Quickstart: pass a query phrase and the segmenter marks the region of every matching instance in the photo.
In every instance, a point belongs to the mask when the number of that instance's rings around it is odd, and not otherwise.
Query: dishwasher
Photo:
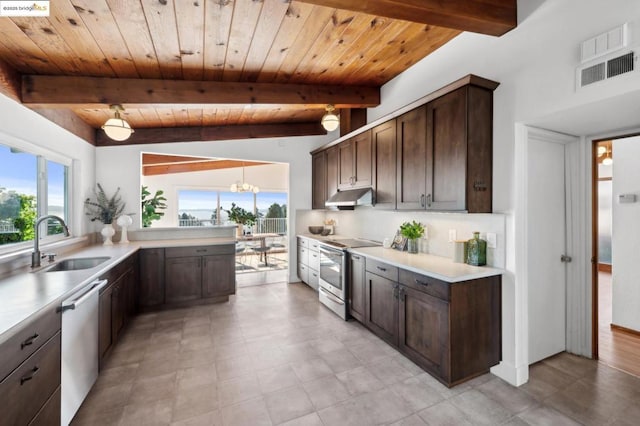
[[[95,280],[75,293],[68,299],[63,302],[60,308],[62,315],[61,348],[61,425],[67,426],[71,421],[95,382],[98,376],[99,351],[98,346],[99,316],[99,290],[108,284],[108,280]]]

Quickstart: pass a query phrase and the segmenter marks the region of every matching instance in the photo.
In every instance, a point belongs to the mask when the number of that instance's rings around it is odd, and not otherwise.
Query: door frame
[[[599,248],[598,243],[598,187],[597,146],[599,142],[611,140],[613,150],[613,142],[617,139],[640,136],[640,130],[636,131],[625,131],[620,133],[612,132],[610,136],[599,136],[589,138],[590,146],[591,188],[591,222],[590,226],[591,234],[591,306],[592,313],[591,334],[591,357],[597,361],[599,358],[599,297],[598,252]]]
[[[520,312],[516,318],[515,330],[516,339],[521,341],[516,346],[516,360],[519,382],[524,383],[528,378],[529,327],[528,320],[529,307],[528,292],[529,251],[527,229],[529,203],[528,198],[528,182],[535,177],[530,175],[528,169],[528,145],[536,140],[565,144],[565,214],[567,222],[565,226],[566,232],[566,253],[574,258],[572,263],[567,264],[566,286],[567,290],[566,323],[566,350],[581,353],[571,344],[574,334],[579,334],[579,321],[575,321],[581,312],[575,312],[580,304],[574,306],[568,302],[578,286],[578,271],[582,263],[576,254],[581,242],[579,240],[580,232],[574,225],[579,200],[575,197],[579,194],[579,151],[580,141],[579,137],[516,123],[515,169],[515,232],[516,254],[515,258],[516,268],[516,282],[520,283],[516,290],[516,312]]]

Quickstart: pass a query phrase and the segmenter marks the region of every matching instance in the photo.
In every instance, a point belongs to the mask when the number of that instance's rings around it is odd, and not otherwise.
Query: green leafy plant
[[[404,222],[400,227],[400,231],[402,235],[408,239],[414,239],[421,238],[424,234],[425,229],[423,224],[419,223],[415,221],[409,222]]]
[[[233,221],[238,224],[247,225],[249,226],[254,224],[256,220],[256,215],[238,206],[233,202],[229,210],[222,209],[228,214],[229,220]]]
[[[168,200],[163,196],[164,192],[161,190],[157,190],[152,198],[147,198],[152,195],[147,186],[142,186],[141,197],[141,206],[143,227],[147,227],[151,226],[152,221],[161,219],[162,216],[164,216],[164,212],[159,211],[167,208],[166,202]]]
[[[107,196],[102,186],[98,182],[96,191],[94,188],[94,193],[96,197],[96,201],[92,201],[89,197],[84,201],[86,215],[89,216],[92,222],[97,220],[105,224],[110,224],[120,216],[124,210],[125,204],[119,194],[120,189],[119,187],[111,198]]]

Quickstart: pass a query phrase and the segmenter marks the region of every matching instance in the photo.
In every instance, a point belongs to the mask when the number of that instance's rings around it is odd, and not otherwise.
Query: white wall
[[[101,147],[96,149],[96,182],[102,183],[107,191],[114,191],[120,186],[123,198],[129,207],[125,210],[139,211],[141,178],[140,173],[140,160],[142,152],[151,152],[165,154],[189,155],[286,163],[289,167],[289,228],[295,223],[296,210],[309,207],[311,203],[311,158],[309,152],[331,140],[331,136],[315,136],[311,137],[299,137],[226,141],[154,144],[146,145],[134,145],[117,147]],[[289,246],[295,248],[295,235],[291,232]],[[290,263],[295,264],[297,260],[295,250],[290,255]],[[290,278],[295,281],[296,273],[294,267],[290,271]],[[131,230],[140,229],[139,222],[135,220]]]
[[[213,170],[158,175],[142,176],[141,184],[149,187],[149,191],[154,194],[156,190],[163,190],[165,198],[167,198],[167,207],[164,211],[165,215],[159,220],[153,222],[152,227],[173,227],[178,226],[178,191],[186,189],[207,189],[228,192],[231,185],[242,180],[243,174],[242,168],[233,168],[229,169]],[[244,182],[259,186],[260,192],[287,192],[289,184],[289,164],[277,163],[246,167],[244,167]],[[215,204],[210,208],[215,209]]]
[[[85,235],[89,230],[88,222],[85,218],[83,201],[86,197],[91,195],[95,184],[95,147],[36,113],[0,93],[0,143],[11,145],[19,144],[26,147],[32,147],[69,159],[73,160],[71,189],[70,194],[74,200],[74,209],[70,213],[71,218],[70,225],[71,231],[74,236]]]
[[[640,136],[614,140],[613,186],[612,271],[612,324],[640,331],[640,270],[637,265],[637,253],[640,253],[640,227],[637,222],[640,217],[640,168],[638,168],[638,159],[640,159]],[[635,194],[638,201],[628,204],[620,204],[617,197],[622,194]]]

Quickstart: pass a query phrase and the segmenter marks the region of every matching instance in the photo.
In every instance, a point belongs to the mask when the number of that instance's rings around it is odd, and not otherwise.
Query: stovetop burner
[[[325,244],[330,245],[334,247],[341,248],[351,248],[370,247],[381,246],[381,244],[377,242],[368,240],[360,239],[342,239],[338,240],[326,240],[322,242]]]

